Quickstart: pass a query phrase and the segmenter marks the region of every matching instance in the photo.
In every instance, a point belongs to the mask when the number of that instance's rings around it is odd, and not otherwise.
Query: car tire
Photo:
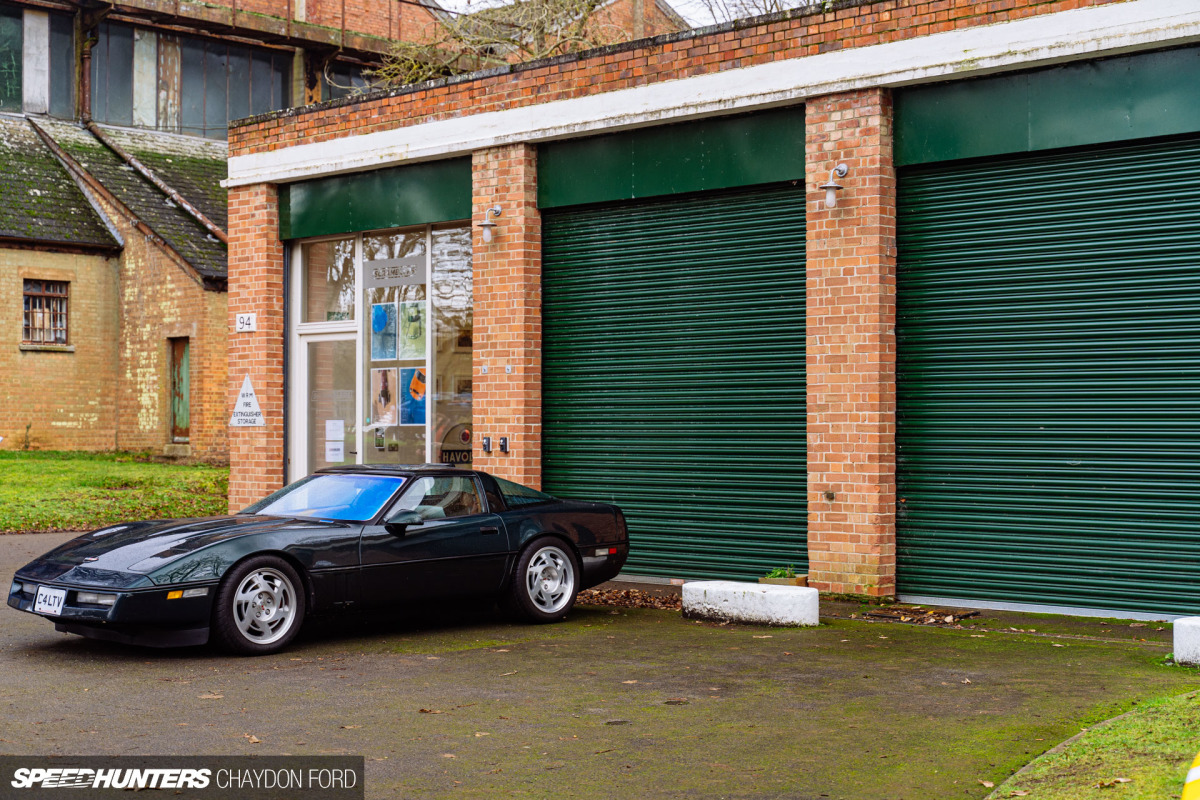
[[[516,564],[507,605],[516,615],[527,621],[538,623],[548,623],[560,621],[571,611],[579,590],[580,576],[579,563],[571,548],[559,540],[547,537],[533,542],[523,550]]]
[[[278,557],[265,555],[251,558],[235,566],[224,578],[218,589],[214,605],[211,631],[214,642],[225,650],[244,655],[267,655],[284,649],[298,634],[305,616],[305,597],[304,584],[295,569],[286,561]]]

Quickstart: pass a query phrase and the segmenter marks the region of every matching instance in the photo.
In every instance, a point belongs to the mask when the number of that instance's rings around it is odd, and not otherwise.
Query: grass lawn
[[[1188,769],[1200,747],[1200,693],[1193,693],[1148,703],[1144,707],[1092,728],[1068,743],[1036,759],[1025,772],[1015,775],[989,796],[995,798],[1023,797],[1029,800],[1074,800],[1109,795],[1130,800],[1174,800],[1180,796]]]
[[[223,467],[158,463],[143,455],[124,453],[89,453],[38,451],[0,451],[0,532],[86,530],[125,520],[203,516],[227,513],[228,468]]]

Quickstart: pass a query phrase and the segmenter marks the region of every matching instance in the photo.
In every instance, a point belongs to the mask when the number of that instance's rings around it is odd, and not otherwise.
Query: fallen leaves
[[[1095,784],[1095,788],[1111,788],[1117,785],[1132,782],[1132,779],[1122,777],[1118,777],[1105,781],[1103,780]]]
[[[425,714],[441,714],[444,713],[440,710],[432,709],[427,709],[423,708],[418,710],[418,713]]]
[[[994,788],[995,784],[993,782],[980,779],[978,782],[986,788]]]
[[[211,692],[199,695],[198,696],[199,699],[211,700],[216,699],[222,699],[225,695]]]
[[[350,730],[362,728],[362,725],[342,725],[341,728],[342,729]]]
[[[979,616],[979,611],[956,611],[945,609],[902,608],[881,608],[865,611],[863,616],[867,618],[895,621],[924,625],[951,625],[969,617]]]
[[[244,733],[242,737],[252,744],[256,744],[261,743],[262,740],[256,736],[250,733]]]
[[[577,602],[581,604],[630,608],[642,608],[666,610],[681,610],[681,597],[673,594],[656,594],[636,589],[590,589],[579,592]]]

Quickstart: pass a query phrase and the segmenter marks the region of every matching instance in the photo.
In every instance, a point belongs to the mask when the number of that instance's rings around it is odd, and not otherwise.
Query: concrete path
[[[3,711],[0,752],[16,754],[361,754],[367,758],[368,798],[500,797],[559,798],[979,798],[1034,756],[1090,724],[1130,708],[1132,703],[1200,687],[1197,672],[1162,665],[1169,643],[1104,640],[1095,625],[1063,624],[1063,636],[938,629],[830,617],[816,629],[775,629],[684,621],[677,612],[623,610],[579,608],[566,623],[550,626],[512,626],[487,611],[462,611],[433,620],[417,617],[328,623],[306,633],[287,653],[258,659],[232,658],[203,649],[160,651],[105,644],[54,632],[50,622],[6,608],[0,611],[0,707]],[[0,536],[0,580],[65,537],[61,535]]]

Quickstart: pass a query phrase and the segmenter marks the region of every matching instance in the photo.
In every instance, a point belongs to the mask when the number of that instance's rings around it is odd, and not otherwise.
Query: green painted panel
[[[471,217],[472,193],[471,163],[469,157],[341,175],[301,182],[280,187],[280,219],[281,239],[290,239],[365,231],[466,219]]]
[[[775,184],[750,190],[713,192],[550,211],[543,215],[543,480],[546,490],[561,497],[613,501],[625,511],[633,544],[626,572],[647,575],[754,579],[775,566],[806,566],[805,243],[803,187]]]
[[[1200,84],[1200,47],[1180,49],[1069,64],[1028,72],[902,89],[895,92],[895,153],[899,166],[1200,132],[1200,103],[1195,103],[1195,87]]]
[[[545,144],[538,151],[539,207],[548,208],[730,188],[804,178],[804,107],[798,106],[745,115],[702,120]]]
[[[1200,614],[1196,577],[1200,565],[1200,310],[1200,135],[1004,157],[985,162],[928,165],[900,170],[898,198],[898,589],[904,594],[1178,614]],[[1153,180],[1151,191],[1131,192],[1131,180],[1140,175]]]

